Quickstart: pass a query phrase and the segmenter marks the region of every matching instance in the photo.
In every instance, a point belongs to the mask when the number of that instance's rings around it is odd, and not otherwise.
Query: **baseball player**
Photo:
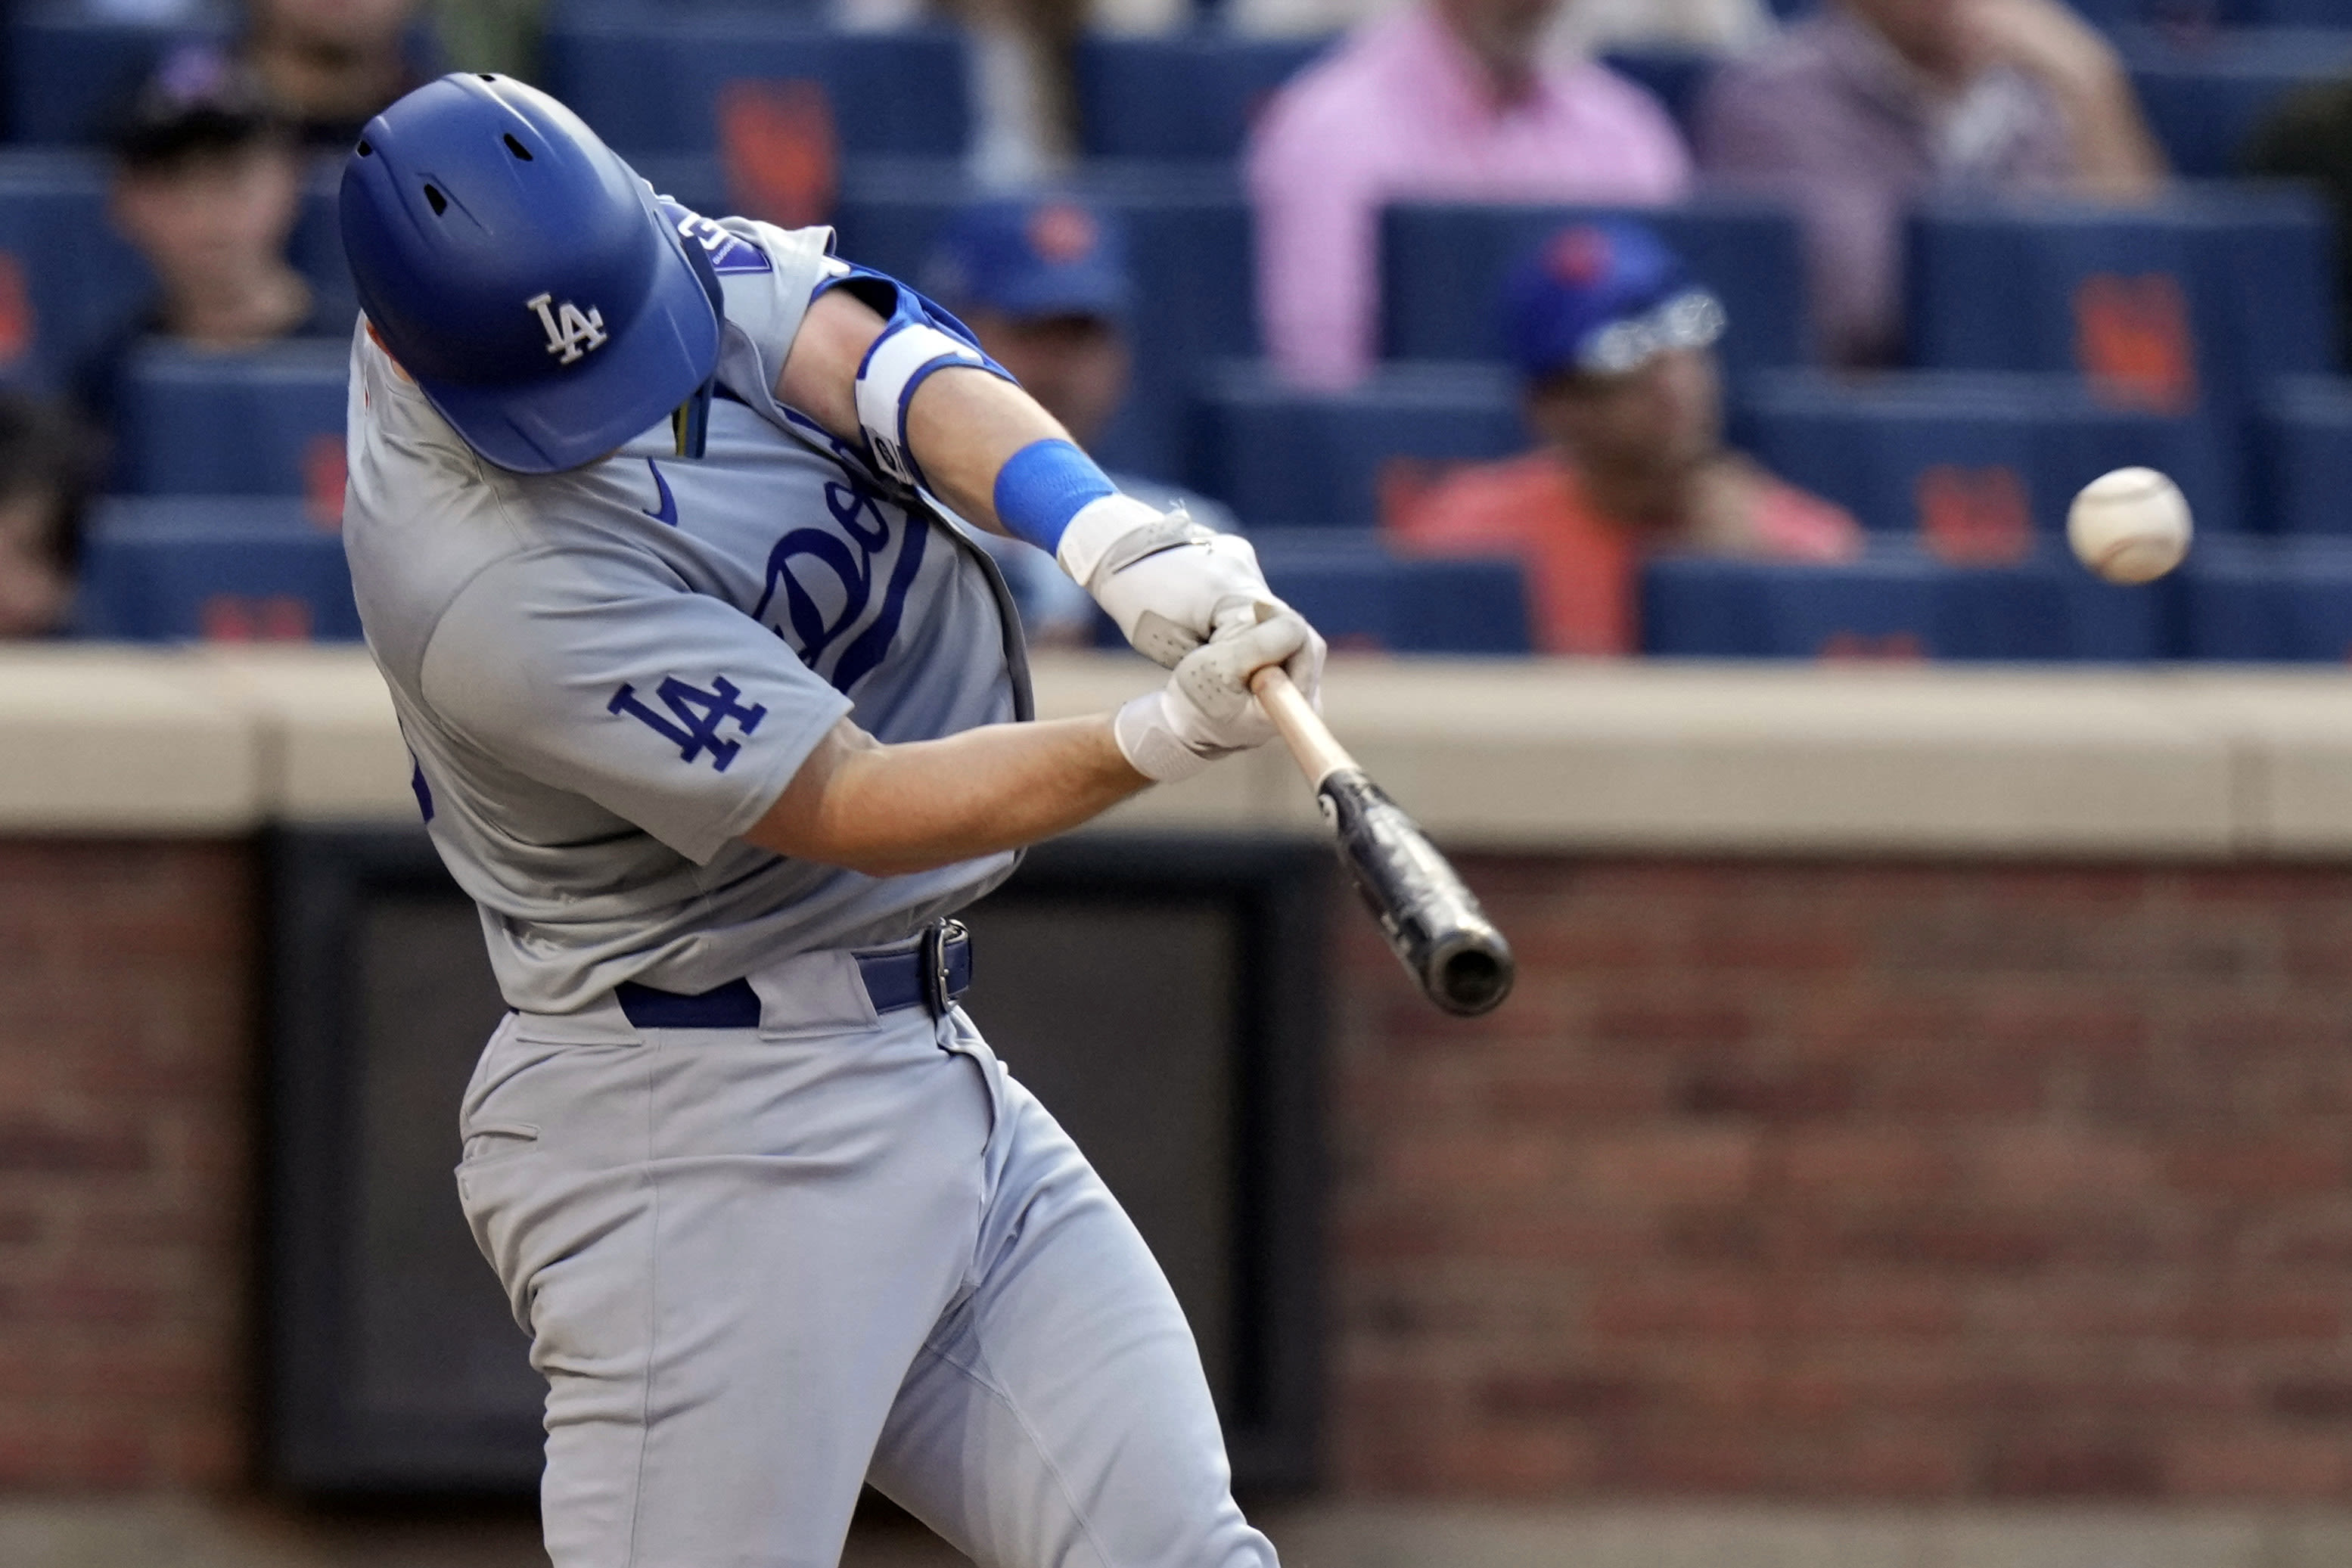
[[[560,103],[508,78],[457,74],[418,89],[370,122],[344,168],[341,224],[365,315],[353,343],[346,539],[370,646],[392,690],[432,838],[474,899],[510,1015],[489,1042],[462,1104],[461,1201],[548,1380],[544,1537],[557,1568],[780,1568],[835,1563],[861,1481],[870,1480],[981,1564],[1208,1567],[1275,1562],[1232,1501],[1221,1437],[1189,1330],[1143,1243],[1077,1150],[953,1005],[971,970],[970,941],[948,916],[1003,880],[1022,846],[1271,736],[1246,680],[1275,663],[1312,691],[1323,645],[1266,588],[1247,545],[1124,497],[947,315],[897,282],[832,257],[829,231],[701,217],[659,199]],[[1019,633],[986,556],[939,517],[944,511],[1047,549],[1171,679],[1112,716],[1032,723]]]

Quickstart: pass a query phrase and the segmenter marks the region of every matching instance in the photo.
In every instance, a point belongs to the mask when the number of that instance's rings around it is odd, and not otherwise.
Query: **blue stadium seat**
[[[2145,112],[2177,172],[2192,177],[2221,177],[2235,172],[2237,155],[2258,123],[2295,85],[2342,75],[2352,67],[2352,16],[2330,0],[2244,0],[2247,20],[2287,24],[2325,17],[2331,26],[2278,26],[2181,32],[2152,26],[2119,29],[2116,37]]]
[[[168,46],[190,37],[226,37],[233,22],[222,6],[196,27],[149,25],[103,17],[69,0],[17,5],[7,26],[6,68],[10,139],[20,142],[85,143],[99,141]]]
[[[890,33],[844,33],[782,16],[739,11],[667,15],[597,8],[558,16],[545,35],[541,84],[566,102],[623,154],[709,152],[718,144],[717,109],[722,88],[735,80],[814,80],[826,91],[840,150],[857,155],[950,156],[963,152],[968,136],[965,47],[960,36],[945,28]]]
[[[125,376],[118,429],[120,487],[130,493],[157,495],[302,495],[331,487],[339,496],[349,346],[341,340],[295,340],[242,353],[207,352],[152,342],[135,349]]]
[[[1213,374],[1200,401],[1191,485],[1233,507],[1248,528],[1368,528],[1380,521],[1382,476],[1399,462],[1429,465],[1498,457],[1526,447],[1516,388],[1502,371],[1485,366],[1388,367],[1359,388],[1334,394],[1287,389],[1257,367],[1229,367]]]
[[[243,641],[352,640],[362,633],[341,538],[308,525],[288,502],[262,497],[207,502],[118,502],[102,508],[89,532],[77,628],[84,636],[143,641],[216,640]]]
[[[1667,557],[1646,565],[1643,587],[1643,643],[1645,653],[1676,656],[1994,661],[2084,660],[2140,663],[2169,652],[2170,601],[2162,591],[2110,588],[2054,549],[2019,564],[2000,567],[1955,567],[1907,548],[1884,546],[1861,561],[1834,566]]]
[[[1208,361],[1249,357],[1258,349],[1252,279],[1252,233],[1247,207],[1229,172],[1132,167],[1087,170],[1073,188],[1119,218],[1129,229],[1139,306],[1131,324],[1136,372],[1134,394],[1095,450],[1107,465],[1165,479],[1178,478],[1185,462],[1185,420],[1195,382]],[[866,161],[847,166],[835,217],[844,256],[919,284],[937,235],[949,216],[973,194],[966,171],[958,163]]]
[[[2186,653],[2197,659],[2264,662],[2311,661],[2341,664],[2352,658],[2352,541],[2328,538],[2253,539],[2201,541],[2178,573],[2183,604]]]
[[[1382,219],[1382,341],[1388,357],[1410,360],[1498,359],[1505,353],[1497,297],[1505,273],[1519,257],[1565,224],[1598,210],[1552,205],[1412,203],[1389,206]],[[1792,216],[1777,204],[1746,198],[1702,197],[1675,207],[1622,212],[1653,225],[1725,303],[1731,323],[1721,348],[1726,363],[1737,371],[1802,364],[1811,360],[1803,312],[1804,283],[1798,234]]]
[[[0,153],[0,376],[53,390],[65,384],[79,359],[140,303],[152,284],[144,261],[106,222],[106,176],[102,162],[93,154],[61,149],[12,149]]]
[[[1927,204],[1912,218],[1908,305],[1914,363],[1928,368],[2104,372],[2117,388],[2139,387],[2153,404],[2201,398],[2218,412],[2234,415],[2273,377],[2331,371],[2336,340],[2332,231],[2326,211],[2310,193],[2285,187],[2204,188],[2149,206],[2120,208],[2036,198],[1950,200]]]
[[[2254,470],[2261,479],[2263,513],[2273,531],[2288,535],[2352,535],[2352,382],[2328,378],[2293,378],[2277,383],[2265,404]]]
[[[2242,526],[2234,466],[2208,419],[2108,406],[2071,376],[1912,371],[1856,382],[1801,371],[1759,376],[1743,388],[1734,431],[1770,469],[1844,506],[1874,531],[1987,538],[2022,517],[2043,537],[2060,532],[2074,492],[2101,473],[2127,465],[2156,467],[2172,476],[2189,498],[2203,530],[2226,533]]]
[[[1412,653],[1517,655],[1531,652],[1530,626],[1523,572],[1516,561],[1498,558],[1403,559],[1391,555],[1373,538],[1333,534],[1326,529],[1252,535],[1270,585],[1322,632],[1335,649]]]
[[[1197,159],[1230,160],[1240,153],[1255,114],[1278,88],[1328,47],[1327,39],[1250,38],[1212,31],[1156,38],[1090,37],[1081,40],[1076,55],[1075,79],[1082,152],[1090,157],[1171,160]]]

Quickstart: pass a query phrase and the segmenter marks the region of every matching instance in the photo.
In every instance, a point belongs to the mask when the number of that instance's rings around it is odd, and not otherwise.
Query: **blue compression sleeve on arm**
[[[1116,486],[1083,450],[1065,439],[1041,439],[1020,449],[1003,464],[993,485],[992,498],[999,521],[1008,533],[1053,554],[1071,519],[1089,503],[1118,492]]]

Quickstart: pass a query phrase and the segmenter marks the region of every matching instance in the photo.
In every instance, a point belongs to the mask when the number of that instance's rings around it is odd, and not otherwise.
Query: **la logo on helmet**
[[[599,308],[592,307],[584,314],[574,302],[566,301],[559,308],[551,308],[551,293],[545,292],[526,302],[526,308],[537,312],[548,335],[547,351],[559,357],[559,363],[568,365],[581,359],[584,354],[604,345],[608,339]]]

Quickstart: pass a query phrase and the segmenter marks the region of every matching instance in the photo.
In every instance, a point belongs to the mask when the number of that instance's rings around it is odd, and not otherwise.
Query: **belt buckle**
[[[925,929],[919,948],[923,1001],[934,1018],[945,1018],[953,1003],[949,959],[949,945],[956,939],[968,939],[968,931],[961,922],[953,919],[940,919]]]

